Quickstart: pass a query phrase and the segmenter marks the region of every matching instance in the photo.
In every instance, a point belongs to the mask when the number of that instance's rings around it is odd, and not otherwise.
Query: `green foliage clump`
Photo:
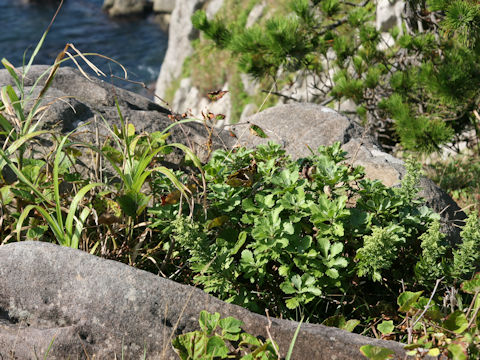
[[[386,270],[390,268],[397,257],[398,248],[405,242],[405,238],[402,235],[402,227],[395,225],[390,225],[388,228],[372,227],[372,235],[366,236],[364,238],[364,246],[357,251],[356,257],[358,261],[358,275],[363,276],[366,274],[370,274],[373,281],[382,281],[381,270]]]
[[[447,248],[444,240],[445,236],[441,231],[440,227],[440,223],[438,220],[433,222],[425,233],[420,236],[422,252],[420,259],[415,268],[416,275],[420,282],[427,283],[431,283],[433,280],[442,278],[446,273],[446,268],[444,260],[443,262]]]
[[[188,259],[188,267],[204,290],[226,300],[259,312],[268,307],[275,315],[291,317],[299,310],[304,313],[313,321],[326,318],[328,314],[317,312],[318,307],[329,302],[330,294],[340,293],[349,298],[360,293],[367,297],[381,289],[385,296],[386,287],[397,288],[402,278],[414,287],[415,270],[422,253],[422,238],[439,217],[415,198],[419,172],[410,171],[399,188],[388,188],[380,182],[364,179],[362,169],[347,165],[345,155],[338,143],[331,147],[320,147],[318,154],[296,161],[291,160],[278,145],[270,143],[251,150],[240,148],[234,152],[216,151],[204,167],[207,189],[197,200],[203,208],[177,218],[180,211],[176,204],[158,205],[150,211],[154,228],[160,227],[161,219],[173,219],[173,225],[164,234],[173,237],[180,258]],[[356,278],[361,278],[369,284],[359,288]],[[431,285],[436,280],[426,276],[425,282]],[[419,168],[411,162],[410,170]]]
[[[447,305],[436,292],[437,286],[429,298],[422,295],[421,291],[417,292],[405,291],[400,294],[397,300],[399,311],[404,319],[401,324],[394,326],[392,320],[385,332],[379,327],[387,322],[385,321],[378,325],[379,331],[386,335],[398,334],[401,340],[408,342],[405,347],[408,355],[422,358],[426,356],[441,357],[460,360],[478,358],[480,354],[479,312],[480,308],[480,273],[476,273],[470,280],[464,281],[461,285],[461,295],[456,296],[459,301]],[[469,306],[464,307],[461,299]],[[375,357],[379,359],[386,359],[389,357]]]
[[[278,358],[276,348],[277,345],[268,340],[264,342],[241,329],[243,325],[242,321],[231,317],[220,319],[220,313],[211,314],[206,311],[201,311],[199,318],[200,330],[186,333],[178,336],[172,341],[173,348],[182,360],[223,359],[229,359],[233,358],[241,360],[273,360]]]
[[[477,270],[480,259],[480,224],[478,220],[478,216],[476,213],[472,212],[468,218],[465,225],[462,230],[461,235],[463,241],[454,253],[453,271],[452,275],[456,278],[465,278],[469,276]]]

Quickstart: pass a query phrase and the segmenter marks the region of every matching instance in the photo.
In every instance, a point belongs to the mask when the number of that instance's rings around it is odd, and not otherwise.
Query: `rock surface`
[[[164,98],[167,90],[171,86],[172,82],[180,77],[184,60],[188,56],[194,51],[190,41],[198,37],[198,32],[193,26],[190,19],[194,12],[199,9],[205,4],[207,0],[177,0],[170,19],[168,44],[169,44],[156,85],[156,93],[160,98]]]
[[[168,46],[167,52],[156,84],[156,95],[164,100],[170,88],[178,81],[178,85],[174,95],[170,100],[172,101],[171,106],[174,111],[181,113],[189,111],[196,117],[201,118],[201,112],[207,110],[217,114],[224,114],[226,117],[226,122],[230,122],[230,116],[232,108],[232,103],[227,95],[220,101],[212,104],[207,97],[205,93],[201,93],[197,87],[192,84],[192,79],[188,77],[182,79],[182,70],[185,59],[193,53],[193,49],[191,45],[192,40],[198,39],[199,33],[192,25],[190,19],[194,12],[199,9],[205,9],[208,18],[212,19],[224,4],[224,0],[177,0],[170,20],[169,37],[169,44],[175,44],[175,46]],[[250,22],[256,21],[263,11],[265,6],[264,1],[252,9],[252,16],[248,18]],[[209,89],[212,91],[223,89],[228,89],[229,85],[225,83],[217,89]]]
[[[151,6],[151,4],[145,0],[105,0],[102,8],[107,11],[109,15],[114,17],[118,16],[122,16],[139,15],[145,13]]]
[[[0,358],[32,359],[43,358],[51,341],[53,345],[48,354],[48,359],[86,358],[111,359],[115,357],[129,359],[143,358],[144,350],[148,359],[177,359],[170,344],[170,337],[198,329],[198,316],[200,311],[219,312],[222,317],[233,316],[243,321],[247,332],[266,338],[267,318],[244,309],[221,301],[197,289],[176,283],[114,261],[102,259],[81,251],[41,242],[21,242],[0,246]],[[339,360],[363,359],[358,347],[368,344],[388,347],[396,351],[397,358],[404,358],[403,345],[394,342],[372,339],[321,325],[303,324],[296,342],[292,359]],[[291,321],[272,319],[271,335],[279,344],[281,355],[285,355],[298,323]]]
[[[200,90],[191,84],[191,78],[186,78],[181,80],[179,88],[176,92],[173,100],[171,106],[173,110],[180,113],[189,112],[196,118],[202,119],[202,112],[205,113],[211,112],[215,114],[221,114],[225,115],[225,122],[229,123],[231,116],[231,97],[230,93],[225,94],[220,100],[213,102],[207,98],[206,94],[202,94]],[[228,91],[228,83],[227,83],[217,90],[224,90]]]
[[[377,30],[387,31],[396,26],[401,29],[403,11],[405,7],[405,1],[401,0],[378,0],[376,6],[376,20],[375,22]]]
[[[386,186],[398,186],[406,172],[403,161],[392,156],[382,151],[373,139],[364,134],[364,129],[346,117],[327,107],[308,103],[293,103],[295,104],[280,105],[261,112],[246,119],[247,124],[230,127],[238,137],[238,142],[242,145],[249,147],[274,141],[282,145],[289,154],[296,158],[305,157],[311,154],[310,149],[316,151],[319,146],[327,146],[339,141],[347,152],[354,165],[360,165],[364,167],[368,178],[381,180]],[[452,198],[427,178],[422,178],[420,185],[422,189],[419,195],[426,199],[427,205],[442,215],[443,230],[453,242],[459,241],[459,229],[457,225],[461,225],[466,216]],[[269,138],[264,139],[253,135],[248,131],[248,124],[254,124],[260,126]]]
[[[156,12],[161,12],[170,13],[174,11],[176,0],[154,0],[153,3],[153,11]]]

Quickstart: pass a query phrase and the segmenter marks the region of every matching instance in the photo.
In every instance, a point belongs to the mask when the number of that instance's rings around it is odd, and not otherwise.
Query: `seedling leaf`
[[[360,348],[360,352],[369,359],[372,360],[382,360],[391,359],[395,353],[393,350],[386,348],[377,346],[369,345],[365,345],[361,347]]]

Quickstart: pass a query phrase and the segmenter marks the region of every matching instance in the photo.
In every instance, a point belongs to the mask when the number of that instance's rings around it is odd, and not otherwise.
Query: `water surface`
[[[129,70],[129,79],[143,82],[148,85],[154,83],[157,77],[166,51],[168,35],[153,21],[153,17],[130,19],[110,19],[101,9],[104,0],[66,0],[45,42],[34,63],[39,64],[52,64],[58,54],[67,43],[73,43],[77,49],[83,52],[96,52],[112,58],[121,63]],[[0,34],[0,58],[6,57],[14,66],[21,66],[25,52],[27,60],[50,22],[57,7],[53,5],[26,4],[19,0],[0,0],[0,23],[2,27]],[[108,75],[113,74],[119,76],[123,73],[117,65],[100,58],[90,59]],[[141,87],[114,79],[114,84],[145,94]],[[69,60],[68,65],[74,65]]]

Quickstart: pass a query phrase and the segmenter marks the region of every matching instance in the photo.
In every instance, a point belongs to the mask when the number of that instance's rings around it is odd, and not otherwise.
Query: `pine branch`
[[[348,22],[348,16],[343,17],[345,18],[340,19],[333,23],[326,26],[325,27],[325,28],[317,34],[320,36],[321,36],[328,32],[329,31],[334,29]],[[363,7],[367,5],[370,1],[371,0],[366,0],[361,3],[355,6],[362,7]]]
[[[292,100],[296,102],[300,102],[302,100],[294,98],[290,96],[283,94],[282,93],[268,90],[262,89],[261,92],[263,93],[267,93],[281,97],[285,98],[289,100]]]

